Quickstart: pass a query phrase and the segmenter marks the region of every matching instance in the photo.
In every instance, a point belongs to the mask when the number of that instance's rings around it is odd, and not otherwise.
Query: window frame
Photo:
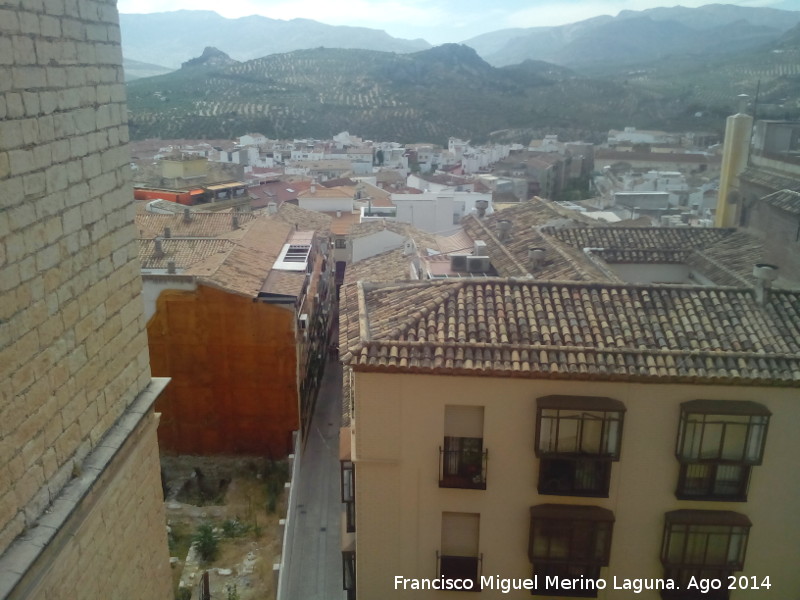
[[[572,578],[583,576],[594,581],[600,577],[600,569],[609,564],[615,518],[612,511],[597,506],[575,505],[542,504],[530,507],[530,523],[528,547],[528,557],[532,565],[532,575],[555,575]],[[551,589],[543,587],[532,590],[532,595],[588,597],[597,597],[597,589]],[[537,537],[550,528],[556,535],[550,536],[547,542],[547,555],[539,554],[536,545]],[[584,546],[582,538],[587,536],[591,539],[590,545],[595,547],[593,551],[594,556],[575,555],[576,548]],[[552,556],[553,547],[559,548],[556,538],[565,534],[568,538],[565,544],[560,544],[567,549],[567,556]],[[540,577],[536,580],[544,585],[547,577]]]
[[[666,513],[665,518],[660,559],[664,570],[664,578],[674,580],[678,590],[662,590],[662,598],[677,598],[686,599],[703,598],[711,600],[728,598],[727,585],[717,592],[706,595],[697,590],[686,590],[686,583],[692,576],[700,578],[716,578],[727,582],[727,577],[734,572],[744,570],[749,533],[752,524],[746,515],[732,511],[682,509]],[[720,536],[720,529],[728,529],[723,561],[715,560],[708,560],[708,552],[712,542],[711,536]],[[731,556],[732,542],[734,535],[739,537],[735,560],[730,560]],[[687,553],[695,553],[702,546],[703,560],[699,561],[687,557]],[[673,537],[677,537],[676,543],[679,547],[680,557],[676,559],[673,549]]]
[[[351,460],[340,460],[340,479],[341,501],[345,504],[346,526],[346,532],[351,533],[356,531],[355,514],[355,463]]]
[[[436,566],[437,576],[444,581],[454,579],[472,579],[473,585],[471,589],[461,591],[481,591],[479,583],[482,573],[483,555],[480,551],[480,538],[481,518],[480,513],[452,512],[442,512],[440,549],[436,553]],[[469,526],[467,530],[475,534],[463,539],[464,529],[465,517]],[[470,548],[469,553],[464,550],[464,539],[468,540],[467,544]],[[452,534],[454,523],[459,532],[454,538]]]
[[[540,461],[538,475],[537,491],[542,495],[554,495],[596,497],[608,497],[610,484],[611,463],[620,459],[626,407],[622,402],[608,397],[552,395],[537,398],[537,405],[534,450]],[[562,446],[564,426],[572,422],[576,433],[574,445],[571,449]],[[589,424],[597,424],[599,419],[600,429],[596,452],[587,451],[592,430]],[[596,480],[595,485],[582,487],[578,484],[588,476]],[[544,427],[549,427],[549,448],[545,448],[546,443],[544,433]],[[561,476],[553,478],[560,470]],[[586,473],[581,477],[580,471]]]
[[[344,550],[342,553],[342,578],[343,590],[347,592],[347,600],[355,600],[356,596],[356,554],[355,550]]]
[[[752,467],[762,464],[769,427],[771,412],[762,404],[750,401],[726,400],[692,400],[681,404],[675,455],[680,464],[679,475],[675,494],[678,499],[720,501],[746,501]],[[737,456],[726,456],[726,437],[729,441],[741,437],[741,453]],[[706,432],[719,431],[711,434],[719,438],[716,450],[705,443]],[[727,487],[721,475],[732,473],[730,467],[739,468],[739,478],[729,478]],[[692,477],[692,468],[701,468],[709,471],[709,475]],[[746,428],[743,436],[735,432],[742,427]]]

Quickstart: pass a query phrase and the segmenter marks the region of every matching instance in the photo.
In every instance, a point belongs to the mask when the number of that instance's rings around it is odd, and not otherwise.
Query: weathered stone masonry
[[[35,598],[170,598],[171,590],[152,403],[165,382],[151,382],[131,200],[127,121],[116,3],[90,0],[0,0],[0,599],[34,594]]]

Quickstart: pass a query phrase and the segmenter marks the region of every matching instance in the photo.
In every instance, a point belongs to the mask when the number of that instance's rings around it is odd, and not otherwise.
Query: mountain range
[[[490,64],[470,45],[447,44],[412,53],[315,47],[242,61],[220,49],[208,47],[173,73],[128,82],[129,127],[132,138],[231,138],[249,131],[277,138],[326,138],[344,130],[377,140],[444,143],[449,135],[480,142],[487,140],[527,142],[541,133],[558,133],[564,139],[600,140],[608,129],[625,127],[722,132],[726,116],[736,108],[736,95],[747,92],[757,101],[754,111],[762,118],[800,118],[800,24],[769,35],[769,41],[748,48],[746,44],[730,43],[723,52],[689,53],[674,47],[671,54],[651,56],[638,47],[668,42],[668,37],[643,26],[655,27],[659,20],[632,14],[623,19],[595,19],[614,29],[638,23],[646,33],[620,38],[595,53],[627,51],[627,60],[597,60],[568,67],[535,59],[500,67]],[[708,48],[719,44],[718,28],[744,32],[779,28],[765,18],[753,25],[731,20],[728,24],[711,23],[703,40]],[[688,24],[664,21],[673,33],[686,30]],[[573,39],[597,36],[598,27],[583,33]],[[574,28],[590,27],[585,21]]]
[[[711,55],[728,55],[771,42],[800,22],[800,12],[758,7],[713,4],[696,8],[674,7],[622,12],[615,17],[600,16],[564,26],[504,29],[463,41],[492,66],[505,66],[529,60],[540,60],[574,68],[591,67],[606,63],[629,63],[674,56]],[[198,56],[205,46],[217,47],[237,60],[244,61],[296,50],[322,47],[360,49],[402,53],[412,53],[430,48],[431,44],[423,40],[406,40],[392,37],[383,31],[360,27],[333,26],[306,19],[278,20],[260,16],[226,19],[211,11],[182,10],[162,13],[120,15],[123,54],[128,59],[175,69],[184,62]]]

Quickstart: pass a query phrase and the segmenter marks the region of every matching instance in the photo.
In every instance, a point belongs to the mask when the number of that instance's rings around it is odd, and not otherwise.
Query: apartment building
[[[762,238],[731,228],[593,226],[552,203],[536,200],[462,221],[459,250],[431,256],[397,249],[354,264],[342,289],[340,353],[345,366],[342,447],[344,585],[350,598],[475,597],[476,592],[414,588],[426,585],[470,585],[487,598],[528,597],[667,598],[765,598],[794,594],[800,582],[794,568],[800,525],[795,509],[800,478],[793,474],[793,459],[800,447],[790,431],[798,416],[800,274],[791,263],[764,265],[768,246]],[[472,258],[487,261],[496,278],[455,269],[415,269],[419,280],[409,281],[409,264],[457,264],[463,260],[465,238],[473,240]],[[702,589],[719,581],[721,590]]]
[[[793,461],[800,446],[794,429],[800,415],[797,389],[800,385],[800,293],[761,288],[525,280],[480,278],[379,284],[354,283],[344,287],[340,351],[346,366],[342,469],[344,507],[344,584],[350,598],[553,597],[731,599],[792,597],[800,587],[796,564],[800,525],[797,509],[800,484]],[[472,591],[437,591],[447,585]]]
[[[145,312],[153,373],[172,378],[172,385],[155,406],[162,415],[159,437],[164,452],[201,455],[216,454],[284,457],[292,451],[292,433],[308,429],[322,373],[330,333],[333,296],[333,265],[329,258],[328,239],[324,232],[307,228],[322,223],[324,216],[287,204],[268,216],[232,213],[186,213],[182,215],[139,214],[136,221],[140,232],[139,255],[144,281]]]

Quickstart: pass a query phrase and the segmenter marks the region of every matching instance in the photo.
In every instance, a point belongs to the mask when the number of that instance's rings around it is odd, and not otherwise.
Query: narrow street
[[[292,547],[284,595],[286,600],[338,600],[343,598],[340,535],[342,505],[340,496],[339,433],[341,418],[341,367],[336,356],[328,359],[309,433],[309,437],[300,460],[298,487],[296,491],[294,531],[289,541]]]

